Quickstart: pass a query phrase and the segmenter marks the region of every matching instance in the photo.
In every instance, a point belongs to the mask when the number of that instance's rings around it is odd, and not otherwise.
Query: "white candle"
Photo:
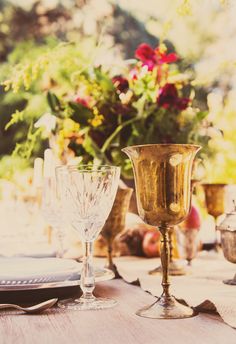
[[[33,184],[35,188],[39,188],[42,187],[43,169],[43,159],[41,158],[36,158],[34,162],[34,167],[33,180]]]
[[[48,178],[56,176],[55,175],[55,159],[53,155],[53,153],[51,149],[46,149],[44,153],[44,170],[43,174],[44,178]]]

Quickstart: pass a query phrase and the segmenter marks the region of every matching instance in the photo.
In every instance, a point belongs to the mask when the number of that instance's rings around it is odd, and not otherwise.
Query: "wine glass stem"
[[[170,255],[169,236],[168,231],[169,233],[169,228],[165,227],[167,226],[163,226],[159,228],[159,229],[162,235],[162,239],[161,241],[162,245],[161,246],[161,254],[162,274],[162,281],[163,293],[162,295],[166,297],[170,297],[169,288],[170,284],[169,279],[169,267]]]
[[[83,292],[82,298],[88,301],[92,300],[95,298],[93,294],[93,291],[95,287],[95,281],[93,265],[93,241],[86,241],[84,244],[85,248],[85,252],[83,260],[83,264],[81,280],[81,288]]]
[[[57,234],[58,242],[59,240],[59,245],[57,255],[59,258],[63,258],[64,252],[64,237],[63,230],[61,228],[57,228],[56,230]]]

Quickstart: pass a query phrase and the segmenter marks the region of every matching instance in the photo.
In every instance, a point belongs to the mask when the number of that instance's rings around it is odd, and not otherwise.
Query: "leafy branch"
[[[17,110],[11,115],[11,120],[7,123],[4,129],[7,130],[13,125],[23,121],[24,119],[24,110],[21,111]]]

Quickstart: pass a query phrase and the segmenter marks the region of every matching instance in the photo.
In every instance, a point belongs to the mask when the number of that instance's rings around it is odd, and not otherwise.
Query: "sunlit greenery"
[[[112,75],[125,71],[126,66],[121,62],[125,58],[132,58],[134,48],[143,41],[150,39],[149,44],[156,40],[165,41],[169,49],[177,51],[184,59],[178,63],[181,71],[191,72],[192,92],[191,97],[195,99],[193,105],[202,111],[209,110],[208,121],[213,123],[216,129],[210,132],[210,148],[218,151],[213,161],[205,159],[205,179],[212,181],[236,183],[236,176],[234,172],[236,153],[236,115],[235,91],[236,85],[236,61],[235,40],[236,24],[234,17],[236,2],[232,0],[214,0],[210,1],[200,0],[148,0],[144,2],[135,0],[119,0],[119,7],[115,1],[100,0],[99,11],[95,0],[75,3],[71,1],[53,1],[45,0],[39,5],[33,0],[19,2],[6,0],[1,3],[0,24],[0,52],[2,63],[0,67],[1,82],[13,76],[12,91],[4,93],[3,86],[0,92],[0,156],[10,155],[16,144],[22,143],[15,151],[16,158],[20,152],[28,159],[28,164],[32,164],[31,156],[42,156],[43,149],[49,144],[47,135],[41,136],[41,131],[32,126],[42,115],[52,111],[46,95],[49,90],[59,98],[67,100],[77,92],[80,79],[92,65],[103,65],[103,71]],[[66,105],[63,110],[65,118],[70,117],[70,110]],[[28,134],[29,138],[27,146],[22,145]],[[65,44],[70,40],[75,41],[77,45]],[[7,160],[2,160],[0,165],[4,167]],[[71,128],[71,123],[67,122],[65,126]],[[49,14],[53,10],[53,21]],[[23,168],[27,162],[18,165]],[[29,18],[22,22],[20,18]],[[124,22],[131,26],[122,26]],[[3,174],[5,168],[0,168]]]

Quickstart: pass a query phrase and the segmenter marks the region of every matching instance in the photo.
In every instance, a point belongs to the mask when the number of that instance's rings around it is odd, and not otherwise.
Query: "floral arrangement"
[[[163,43],[154,49],[144,43],[137,47],[135,54],[135,59],[129,61],[119,74],[112,75],[111,70],[106,70],[105,66],[92,66],[85,63],[79,69],[75,58],[59,65],[56,74],[52,67],[56,60],[52,53],[47,53],[26,65],[19,65],[10,78],[3,83],[6,89],[11,89],[15,92],[24,87],[27,93],[33,92],[35,85],[47,77],[47,87],[43,84],[42,88],[48,103],[48,111],[30,127],[30,131],[26,142],[17,145],[16,150],[17,154],[27,155],[39,137],[48,138],[50,143],[60,158],[65,161],[74,156],[80,156],[84,164],[96,159],[104,163],[112,163],[122,166],[123,176],[128,177],[132,174],[129,159],[121,152],[121,148],[130,145],[153,143],[196,143],[204,146],[203,153],[207,151],[208,143],[211,138],[209,129],[211,125],[206,120],[207,112],[199,110],[193,106],[194,94],[189,74],[181,73],[178,65],[179,57],[176,53],[168,52],[167,48]],[[21,111],[15,112],[7,127],[11,126],[19,120],[24,120],[24,114],[27,110],[27,106]],[[56,56],[58,60],[63,59],[60,49],[68,49],[67,45],[56,48]],[[61,76],[66,74],[65,85]]]

